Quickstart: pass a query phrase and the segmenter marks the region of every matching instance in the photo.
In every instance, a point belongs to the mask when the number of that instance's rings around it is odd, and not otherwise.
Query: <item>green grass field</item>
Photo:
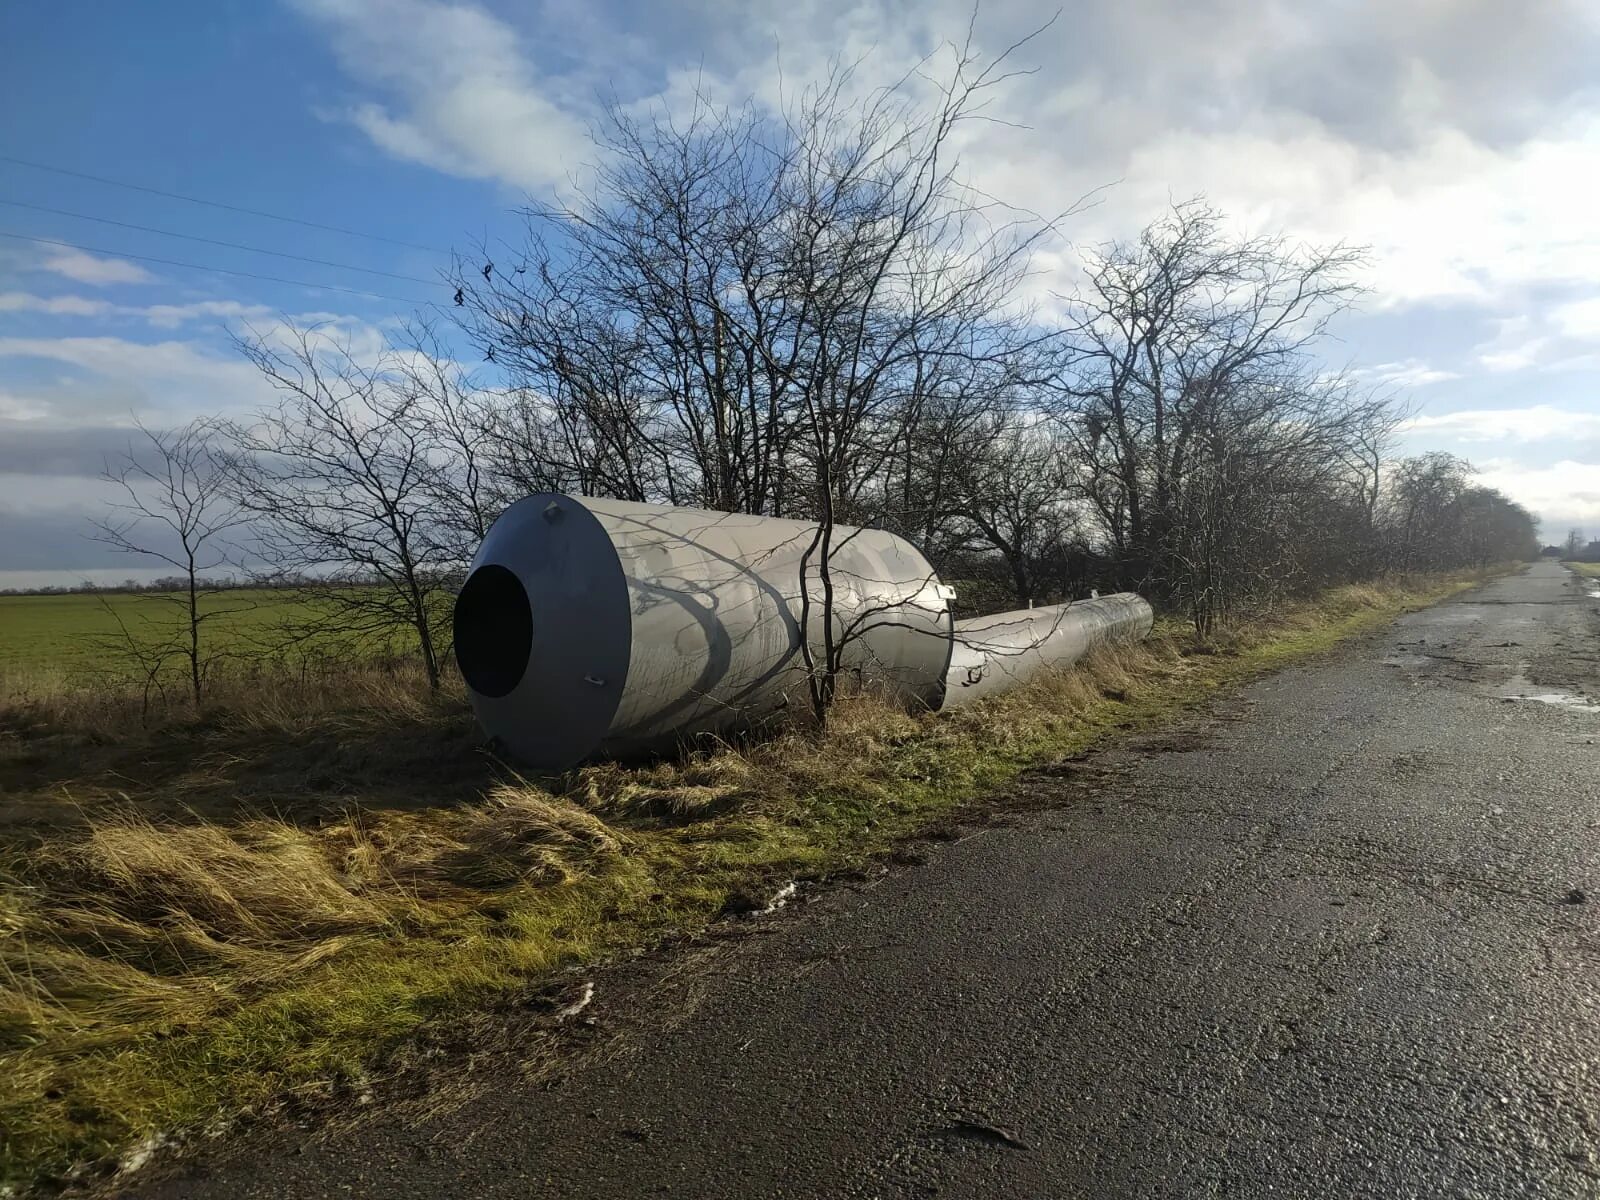
[[[171,642],[185,627],[186,610],[178,595],[158,593],[78,593],[72,594],[0,596],[0,678],[20,679],[51,675],[82,682],[98,677],[123,678],[137,673],[136,658],[126,646],[130,635],[147,648]],[[209,617],[202,627],[208,656],[223,655],[226,661],[238,663],[282,658],[283,628],[315,614],[311,602],[294,593],[260,589],[233,589],[205,597],[202,604]],[[316,644],[301,643],[301,650],[316,653],[352,649],[354,637],[331,638]],[[371,648],[380,654],[386,647]]]
[[[1600,563],[1589,563],[1573,561],[1567,561],[1563,564],[1584,578],[1600,578]]]
[[[0,671],[9,675],[57,670],[73,676],[125,673],[122,626],[146,645],[158,645],[183,628],[185,612],[174,596],[150,593],[83,594],[0,596]],[[241,654],[260,653],[256,643],[267,638],[303,601],[268,591],[239,589],[207,597],[204,610],[213,615],[203,628],[218,648]]]

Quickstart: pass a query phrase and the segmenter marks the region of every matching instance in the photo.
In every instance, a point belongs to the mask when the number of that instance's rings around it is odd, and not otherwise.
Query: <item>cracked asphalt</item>
[[[146,1196],[633,1197],[1600,1196],[1600,705],[1600,604],[1558,564],[1543,563],[1395,624],[1315,665],[1284,671],[1236,692],[1203,719],[1024,777],[1012,815],[926,849],[926,862],[816,897],[671,961],[630,991],[601,977],[591,1011],[603,1032],[554,1079],[524,1072],[513,1053],[486,1054],[458,1064],[450,1091],[373,1104],[338,1127],[275,1134],[202,1155],[140,1189]]]

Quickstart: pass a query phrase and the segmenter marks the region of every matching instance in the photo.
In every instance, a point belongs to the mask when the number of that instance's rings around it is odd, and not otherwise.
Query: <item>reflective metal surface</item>
[[[943,705],[947,710],[1013,688],[1043,670],[1071,665],[1098,645],[1117,640],[1139,640],[1148,635],[1154,620],[1149,603],[1135,593],[1120,593],[1109,596],[1034,609],[1014,611],[957,622]]]
[[[693,734],[742,726],[809,702],[801,643],[803,558],[817,533],[813,523],[543,493],[517,502],[501,516],[480,547],[456,611],[458,656],[479,721],[517,757],[537,767],[564,768],[596,753],[622,754],[660,747]],[[834,592],[834,634],[844,668],[907,703],[939,707],[951,648],[948,594],[919,550],[886,531],[836,527],[830,560]],[[817,662],[823,659],[822,590],[814,552],[806,576],[811,599],[809,638]],[[495,660],[495,645],[530,646],[523,668]],[[492,567],[511,573],[527,595],[526,617],[503,576]],[[473,679],[492,681],[485,692],[471,686]],[[514,679],[503,695],[487,694]]]

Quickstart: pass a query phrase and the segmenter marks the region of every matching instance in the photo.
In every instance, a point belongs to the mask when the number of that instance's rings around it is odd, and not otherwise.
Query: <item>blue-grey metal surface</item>
[[[492,526],[476,555],[456,611],[456,652],[479,723],[517,758],[536,767],[567,767],[594,753],[610,729],[620,703],[630,661],[630,591],[608,531],[582,503],[562,496],[534,495],[512,504]],[[496,566],[509,570],[523,587],[531,630],[530,649],[514,688],[493,696],[470,686],[473,678],[487,672],[516,676],[516,663],[475,664],[465,657],[464,648],[474,643],[504,655],[513,638],[465,637],[465,623],[497,624],[502,618],[498,612],[474,610],[467,602],[479,569]]]

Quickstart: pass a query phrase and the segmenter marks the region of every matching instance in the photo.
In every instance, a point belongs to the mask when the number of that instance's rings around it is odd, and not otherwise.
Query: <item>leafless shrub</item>
[[[115,463],[107,462],[103,478],[119,487],[122,498],[111,502],[108,514],[95,522],[95,538],[120,552],[173,567],[178,573],[175,590],[140,593],[137,599],[139,631],[133,632],[121,612],[100,598],[121,632],[109,642],[107,649],[135,665],[144,681],[146,709],[152,692],[164,687],[163,676],[169,660],[183,660],[194,705],[200,706],[205,677],[224,652],[203,636],[209,624],[248,605],[231,592],[232,580],[217,582],[218,573],[234,565],[230,539],[246,519],[229,490],[225,462],[228,429],[217,419],[201,418],[170,432],[138,426],[139,438]]]

